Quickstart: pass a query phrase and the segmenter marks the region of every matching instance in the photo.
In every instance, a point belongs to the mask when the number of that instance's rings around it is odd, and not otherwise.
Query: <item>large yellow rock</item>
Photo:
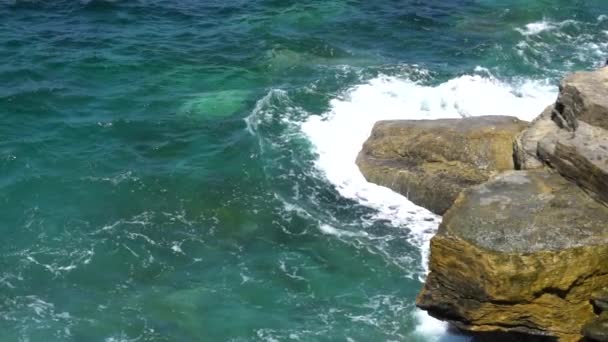
[[[404,195],[413,202],[438,214],[444,213],[463,189],[485,182],[491,176],[500,171],[514,169],[513,152],[513,139],[529,124],[514,117],[500,116],[485,116],[463,119],[421,120],[379,121],[374,127],[371,135],[364,145],[357,159],[358,166],[368,181],[388,187]]]
[[[437,234],[431,241],[430,271],[423,289],[417,298],[417,305],[439,319],[447,320],[459,328],[472,331],[500,331],[552,336],[564,341],[578,341],[581,337],[581,329],[587,323],[597,318],[590,300],[592,295],[608,285],[608,208],[595,201],[577,186],[558,175],[544,170],[508,171],[495,177],[486,183],[464,191],[446,214]]]

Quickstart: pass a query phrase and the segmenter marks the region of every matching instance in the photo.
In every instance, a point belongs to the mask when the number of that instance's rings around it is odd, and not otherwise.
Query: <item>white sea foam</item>
[[[546,31],[550,31],[562,28],[566,26],[579,24],[579,22],[570,19],[559,22],[555,22],[548,20],[544,19],[541,21],[533,22],[525,25],[523,28],[516,28],[517,31],[526,36],[536,35]],[[599,17],[598,20],[601,21]]]
[[[438,322],[437,320],[430,316],[424,311],[420,310],[416,310],[413,314],[415,318],[418,322],[418,325],[415,330],[416,334],[428,337],[431,339],[435,340],[439,339],[443,334],[444,336],[447,326],[447,325],[442,322]]]
[[[336,188],[342,196],[355,200],[364,205],[377,210],[376,218],[388,220],[395,226],[409,229],[414,236],[410,242],[420,247],[425,271],[428,255],[428,242],[436,230],[440,218],[387,188],[368,183],[355,164],[356,157],[376,121],[391,119],[426,119],[455,118],[485,115],[511,115],[530,121],[555,99],[556,89],[542,82],[527,81],[512,85],[487,77],[465,75],[435,86],[424,86],[408,80],[382,76],[348,90],[343,97],[332,100],[330,104],[331,110],[322,116],[312,116],[302,123],[301,129],[308,136],[318,155],[316,166]],[[436,339],[445,332],[445,325],[423,313],[415,313],[420,323],[417,333],[422,333],[430,339]],[[327,234],[338,234],[334,227],[322,226],[321,230]]]
[[[519,32],[523,35],[535,35],[540,33],[544,31],[551,30],[556,28],[556,24],[544,20],[542,21],[530,23],[524,26],[524,28],[517,28],[516,30]]]
[[[181,244],[184,242],[180,242],[174,241],[171,247],[172,251],[179,254],[184,254],[183,249],[182,251]]]
[[[338,229],[326,224],[320,224],[320,229],[322,233],[339,237],[343,236],[352,237],[367,237],[368,235],[365,231],[355,232],[354,232]]]
[[[604,65],[606,53],[608,55],[608,44],[605,39],[606,23],[606,16],[599,16],[596,21],[588,22],[572,20],[557,21],[545,20],[530,23],[515,30],[522,34],[522,39],[514,48],[517,54],[528,64],[537,69],[543,70],[554,77],[561,77],[564,70],[560,68],[554,69],[556,64],[561,64],[568,69],[573,68],[578,62],[591,67],[598,67]],[[555,54],[556,44],[560,45],[561,54]]]

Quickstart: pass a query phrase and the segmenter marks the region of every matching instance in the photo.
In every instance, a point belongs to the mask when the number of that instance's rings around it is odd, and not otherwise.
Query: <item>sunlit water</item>
[[[485,115],[511,115],[530,120],[555,99],[558,79],[569,71],[599,67],[608,55],[608,3],[604,1],[339,1],[217,0],[59,1],[0,1],[0,341],[460,341],[468,338],[445,332],[445,326],[415,309],[414,300],[426,273],[428,242],[441,219],[389,190],[366,182],[353,161],[376,120],[446,118]]]

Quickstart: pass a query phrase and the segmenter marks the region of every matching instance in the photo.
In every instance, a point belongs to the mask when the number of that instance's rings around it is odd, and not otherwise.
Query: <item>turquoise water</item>
[[[0,341],[451,341],[461,339],[415,310],[414,300],[425,273],[426,244],[440,219],[390,192],[365,183],[354,167],[354,157],[375,119],[414,118],[508,114],[531,118],[554,99],[558,79],[569,71],[598,67],[608,55],[608,2],[555,0],[363,1],[196,0],[81,1],[0,1]]]

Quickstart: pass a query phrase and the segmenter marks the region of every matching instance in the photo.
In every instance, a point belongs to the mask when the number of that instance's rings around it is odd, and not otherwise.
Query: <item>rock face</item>
[[[597,198],[605,203],[608,203],[608,130],[589,125],[584,122],[579,122],[577,130],[573,133],[562,130],[541,139],[538,145],[539,157],[563,175],[571,179],[587,190]]]
[[[515,167],[522,170],[535,169],[544,167],[544,163],[540,159],[538,153],[538,144],[540,140],[548,136],[554,136],[560,129],[558,125],[551,119],[554,109],[554,105],[551,105],[544,110],[542,114],[531,123],[529,128],[526,129],[517,136],[514,142],[514,155]]]
[[[448,321],[460,328],[473,331],[505,331],[558,337],[567,342],[580,340],[581,327],[596,317],[590,300],[591,294],[600,290],[608,283],[608,208],[595,201],[576,185],[560,176],[544,170],[504,172],[486,183],[464,191],[444,217],[438,233],[431,241],[430,273],[416,304],[434,316]]]
[[[367,180],[390,188],[406,196],[413,202],[439,214],[443,214],[451,205],[462,189],[485,182],[494,174],[501,171],[514,169],[513,152],[513,140],[528,124],[513,117],[497,116],[480,117],[460,119],[405,121],[382,121],[377,123],[357,159],[357,164]]]
[[[554,120],[563,128],[574,131],[578,128],[578,122],[581,121],[591,125],[603,128],[608,130],[608,96],[606,98],[608,86],[608,68],[603,68],[596,71],[588,72],[577,72],[566,77],[560,84],[560,93],[556,103],[553,115]]]

